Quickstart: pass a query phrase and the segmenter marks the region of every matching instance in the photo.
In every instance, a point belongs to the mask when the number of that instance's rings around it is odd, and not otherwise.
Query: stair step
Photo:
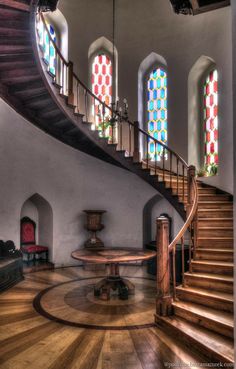
[[[221,210],[221,208],[226,209],[232,209],[233,207],[233,203],[230,201],[198,201],[198,208],[201,209],[217,209]]]
[[[197,244],[198,247],[207,248],[232,248],[233,246],[234,238],[232,237],[214,237],[210,236],[212,237],[198,237]]]
[[[184,274],[186,285],[192,287],[197,287],[201,288],[208,289],[225,292],[228,293],[233,293],[233,276],[219,274],[205,273],[196,272],[192,273],[188,272]]]
[[[220,291],[213,290],[209,290],[204,288],[194,287],[187,287],[178,286],[176,289],[177,297],[178,299],[195,303],[214,308],[215,309],[221,310],[229,312],[233,312],[233,304],[234,300],[233,298],[233,294]]]
[[[178,317],[180,317],[192,323],[194,323],[206,328],[212,331],[233,339],[234,331],[234,321],[232,313],[224,312],[208,307],[193,303],[189,302],[178,301],[174,301],[172,305],[174,309],[174,314]]]
[[[208,194],[214,194],[216,193],[216,189],[215,188],[207,187],[198,187],[198,191],[199,195]]]
[[[1,23],[1,27],[4,28],[17,30],[21,31],[22,30],[29,30],[29,15],[27,16],[28,20],[28,22],[26,19],[24,14],[22,14],[22,18],[18,19],[5,18],[3,23],[2,21]]]
[[[10,54],[27,53],[32,53],[32,47],[29,45],[28,44],[24,45],[25,44],[19,45],[6,45],[2,44],[4,45],[0,45],[0,53],[3,54]]]
[[[32,68],[34,65],[35,67],[35,62],[31,59],[27,60],[26,58],[26,60],[18,61],[1,61],[0,59],[0,71],[7,71],[17,69],[23,70],[21,69]]]
[[[29,18],[29,14],[28,12],[24,12],[16,9],[3,7],[1,5],[0,16],[0,22],[1,20],[5,21],[6,19],[17,20],[26,20]]]
[[[42,109],[48,106],[51,106],[52,104],[51,98],[50,97],[48,93],[46,92],[45,94],[31,98],[32,99],[25,99],[24,104],[25,105],[31,108],[38,109]]]
[[[193,260],[192,263],[192,269],[194,273],[194,271],[203,272],[208,272],[216,274],[222,274],[233,275],[233,264],[232,262],[220,261],[212,261],[206,260],[208,261],[202,260]]]
[[[185,343],[187,347],[191,347],[198,351],[201,354],[205,355],[209,360],[211,362],[234,363],[234,345],[231,339],[210,331],[207,329],[196,324],[188,322],[186,320],[179,317],[162,317],[155,315],[156,323],[162,327],[167,331],[173,336]]]
[[[222,206],[222,208],[218,210],[216,209],[198,209],[198,217],[199,219],[204,218],[232,218],[233,216],[233,209],[223,208]]]
[[[9,8],[12,8],[20,10],[29,12],[30,8],[29,6],[29,2],[28,1],[24,1],[20,0],[21,1],[9,0],[1,0],[0,5],[1,3],[1,6],[5,5],[6,6]]]
[[[212,237],[210,236],[217,237],[223,237],[221,238],[228,237],[233,237],[233,227],[224,227],[216,226],[218,227],[210,226],[202,226],[202,225],[198,227],[198,236],[201,237]]]
[[[2,82],[12,85],[15,83],[19,83],[28,81],[38,79],[38,71],[36,67],[32,67],[30,68],[21,69],[2,71],[0,73],[0,78]]]
[[[233,262],[234,256],[233,250],[229,249],[225,249],[205,248],[197,248],[196,251],[196,259],[199,260],[212,260],[224,261]]]
[[[198,199],[198,201],[206,201],[204,200],[209,201],[230,201],[230,197],[229,195],[221,194],[199,194]]]
[[[198,218],[198,223],[199,227],[204,226],[209,226],[207,225],[214,227],[219,226],[223,228],[223,227],[227,227],[232,226],[233,228],[233,218],[200,218],[199,220]]]

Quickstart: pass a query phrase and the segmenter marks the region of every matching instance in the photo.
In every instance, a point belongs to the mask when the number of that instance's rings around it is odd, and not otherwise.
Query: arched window
[[[52,41],[51,41],[47,32],[41,19],[39,19],[37,23],[37,27],[39,38],[39,44],[42,49],[45,62],[48,64],[48,69],[51,74],[54,75],[56,74],[56,55],[55,48]],[[57,39],[55,30],[53,25],[46,21],[47,27],[47,28],[54,43],[57,43]]]
[[[91,79],[92,91],[103,103],[104,101],[106,105],[111,106],[112,100],[112,62],[110,57],[103,52],[94,56],[92,64],[92,70]],[[104,124],[106,125],[105,130],[105,135],[111,139],[111,128],[109,125],[109,119],[110,113],[109,109],[105,109],[105,111],[103,111],[102,107],[98,100],[95,100],[94,106],[92,108],[96,126],[100,130],[104,130]]]
[[[148,74],[146,83],[147,99],[146,105],[147,109],[147,125],[148,133],[156,139],[166,144],[167,142],[167,74],[164,69],[159,67],[154,69]],[[150,160],[155,160],[160,161],[161,159],[163,150],[160,144],[155,145],[154,141],[150,139],[148,145],[148,152]]]
[[[213,69],[207,76],[204,83],[204,163],[208,172],[212,174],[216,174],[218,163],[218,73],[216,69]]]

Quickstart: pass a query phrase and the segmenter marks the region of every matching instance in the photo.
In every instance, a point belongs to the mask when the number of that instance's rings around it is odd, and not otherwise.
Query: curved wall
[[[233,193],[232,104],[232,60],[231,25],[231,8],[227,7],[193,17],[173,14],[169,1],[165,0],[118,0],[117,9],[116,45],[119,57],[119,66],[118,94],[121,99],[127,96],[130,109],[130,117],[135,121],[138,117],[138,71],[143,60],[152,52],[162,56],[167,61],[168,70],[168,144],[188,161],[188,78],[190,70],[201,55],[207,56],[215,61],[219,75],[219,132],[220,140],[219,175],[206,180],[229,192]],[[76,70],[82,80],[88,83],[88,54],[89,46],[97,39],[103,36],[112,40],[112,0],[85,0],[60,0],[59,7],[67,20],[69,29],[69,58],[75,62]]]

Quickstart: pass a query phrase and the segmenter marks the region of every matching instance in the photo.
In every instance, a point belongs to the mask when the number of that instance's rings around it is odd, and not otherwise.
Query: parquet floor
[[[177,342],[175,337],[171,337],[156,327],[133,329],[92,329],[66,325],[49,319],[39,314],[33,307],[33,301],[38,294],[47,288],[55,286],[71,286],[65,295],[76,292],[78,281],[72,282],[79,278],[97,277],[105,273],[101,271],[96,273],[85,271],[81,268],[72,267],[50,271],[43,271],[25,275],[25,280],[16,286],[0,295],[0,369],[160,369],[168,366],[169,362],[172,366],[179,367],[184,365],[190,367],[199,367],[191,363],[201,363],[203,360],[182,346],[181,342]],[[123,306],[109,307],[110,314],[105,320],[103,313],[103,319],[107,322],[113,323],[120,314],[120,308],[122,308],[122,325],[127,318],[129,323],[133,308],[136,321],[138,321],[138,304],[141,316],[146,305],[146,311],[152,311],[152,298],[147,294],[147,303],[141,297],[138,303],[130,303],[126,313]],[[103,304],[99,304],[100,312],[92,307],[92,301],[88,302],[91,311],[86,315],[86,300],[78,307],[74,302],[73,296],[69,314],[64,316],[73,321],[78,319],[78,311],[82,311],[82,318],[89,320],[89,315],[98,326],[102,324],[101,317],[101,308],[107,313],[107,307]],[[144,268],[130,266],[132,267],[122,267],[121,274],[132,277],[135,284],[139,285],[139,291],[145,291],[145,284],[150,284],[148,288],[154,282],[139,278],[146,277]],[[44,304],[45,309],[52,309],[55,314],[60,313],[66,308],[60,306],[56,313],[56,305],[57,293],[53,296],[47,296],[48,300]],[[49,291],[58,291],[53,288]],[[94,279],[88,279],[89,283]],[[142,288],[142,279],[144,284]]]

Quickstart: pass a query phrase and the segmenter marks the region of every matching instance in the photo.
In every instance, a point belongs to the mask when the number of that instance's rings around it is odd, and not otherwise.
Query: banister
[[[185,167],[187,170],[188,166],[186,162],[185,162],[183,158],[162,142],[158,140],[150,135],[145,131],[139,127],[138,129],[140,134],[144,135],[145,136],[156,144],[163,146],[163,150],[166,150],[171,153],[177,158],[178,158]],[[72,62],[68,61],[66,61],[62,54],[60,50],[52,38],[47,26],[43,13],[39,12],[39,15],[42,20],[47,33],[49,37],[50,41],[53,45],[57,53],[62,60],[64,64],[68,67]],[[102,105],[108,110],[112,112],[112,108],[106,104],[106,103],[101,100],[83,83],[75,73],[73,70],[73,76],[75,79],[90,96],[97,101]],[[134,124],[131,120],[127,120],[118,113],[115,114],[122,120],[126,122],[134,128]]]

